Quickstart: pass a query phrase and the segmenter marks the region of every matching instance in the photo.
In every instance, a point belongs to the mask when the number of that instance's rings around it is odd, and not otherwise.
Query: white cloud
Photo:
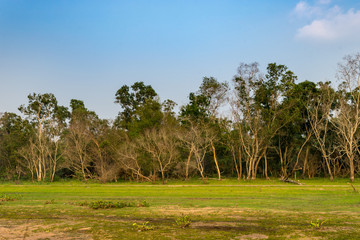
[[[322,11],[320,7],[316,6],[311,6],[305,1],[300,1],[296,6],[293,12],[295,15],[301,18],[304,17],[310,17],[318,15],[320,15]]]
[[[297,38],[306,39],[325,39],[327,40],[336,38],[336,34],[333,30],[329,21],[325,20],[315,20],[309,25],[307,25],[299,29],[297,34]]]
[[[353,9],[348,10],[347,12],[343,12],[339,6],[328,7],[310,6],[305,2],[301,0],[297,5],[294,11],[300,13],[303,11],[306,11],[301,15],[304,17],[312,17],[311,23],[302,27],[297,31],[296,38],[303,40],[318,41],[322,42],[325,41],[336,41],[340,40],[353,41],[360,41],[360,11],[356,11]],[[331,2],[327,0],[321,0],[317,3],[325,4],[329,4]],[[309,15],[310,10],[314,11]],[[314,9],[318,9],[315,14]]]

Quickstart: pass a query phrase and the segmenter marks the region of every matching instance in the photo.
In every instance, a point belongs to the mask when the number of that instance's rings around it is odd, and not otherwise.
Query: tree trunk
[[[302,178],[305,178],[305,175],[307,167],[308,158],[309,146],[307,146],[306,151],[304,162],[303,169]]]
[[[237,163],[236,155],[235,150],[233,146],[231,146],[231,150],[232,154],[235,167],[235,168],[237,175],[237,179],[240,180],[241,178],[241,177]]]
[[[330,176],[330,181],[333,181],[334,177],[333,179],[333,176],[330,165],[329,161],[326,157],[325,161],[326,159],[326,164],[328,171],[328,172]]]
[[[242,159],[240,147],[239,148],[238,154],[239,158],[239,173],[240,171],[239,177],[239,181],[241,179],[242,175]]]
[[[191,147],[188,157],[188,159],[186,163],[186,167],[185,178],[186,181],[189,180],[189,166],[192,154],[193,148],[194,147]]]
[[[220,170],[218,165],[218,161],[217,160],[215,146],[214,148],[213,142],[211,142],[211,146],[213,154],[214,160],[216,167],[218,175],[218,179],[220,182],[221,178],[221,175]]]
[[[266,169],[264,169],[266,181],[267,180],[271,179],[268,177],[267,170],[268,172],[267,167],[268,169],[267,165],[268,167],[267,160],[267,155],[266,152],[264,156],[265,167],[264,168]]]
[[[354,182],[354,164],[353,157],[352,157],[348,160],[350,160],[350,181],[353,182]]]

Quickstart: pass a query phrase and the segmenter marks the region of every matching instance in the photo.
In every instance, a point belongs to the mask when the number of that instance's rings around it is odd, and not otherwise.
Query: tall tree
[[[56,170],[56,164],[50,159],[59,153],[52,151],[57,151],[58,148],[53,149],[53,145],[56,144],[60,133],[54,129],[64,123],[68,114],[66,108],[57,105],[57,101],[54,95],[50,93],[38,94],[33,93],[28,95],[28,106],[23,105],[19,107],[20,112],[22,112],[34,126],[35,130],[35,137],[29,142],[30,151],[23,149],[23,156],[28,159],[36,173],[37,181],[45,181],[48,170],[52,171],[54,173]],[[29,155],[28,152],[32,152],[32,155]],[[54,174],[51,174],[52,177]]]
[[[216,133],[219,133],[221,127],[219,117],[219,110],[224,102],[226,101],[226,95],[229,88],[227,82],[220,82],[212,77],[204,77],[201,85],[197,93],[190,93],[189,98],[189,103],[181,108],[180,117],[186,121],[192,120],[192,124],[199,124],[200,127],[209,128],[205,131],[213,131],[212,137],[208,139],[212,141],[209,144],[211,149],[219,181],[221,178],[221,174],[217,158],[216,151]],[[191,147],[189,150],[189,155],[188,160],[193,152]],[[221,136],[217,136],[218,138]]]
[[[335,100],[335,91],[331,86],[329,81],[324,83],[320,82],[319,84],[319,92],[310,98],[308,103],[307,108],[309,119],[310,126],[316,140],[314,146],[320,151],[325,162],[326,168],[330,177],[331,182],[334,178],[332,170],[332,155],[335,151],[334,145],[332,140],[330,136],[330,129],[331,125],[330,121],[332,117],[333,107]]]
[[[350,179],[353,183],[355,175],[355,167],[354,163],[359,156],[360,150],[358,146],[360,139],[360,129],[359,131],[360,123],[360,53],[353,55],[344,56],[344,62],[339,64],[339,68],[337,77],[342,83],[339,90],[339,107],[337,116],[332,119],[332,122],[337,131],[338,141],[337,147],[341,153],[345,154],[350,170]]]
[[[259,70],[257,62],[250,64],[241,64],[238,69],[238,73],[233,80],[235,87],[235,98],[233,103],[234,109],[234,115],[242,146],[247,157],[247,179],[256,179],[257,170],[260,160],[265,156],[265,161],[267,160],[266,155],[270,142],[273,137],[287,122],[291,121],[291,117],[284,117],[287,106],[282,105],[281,103],[286,94],[293,86],[294,82],[297,78],[286,66],[274,63],[270,63],[267,68],[267,73],[264,78]]]
[[[297,169],[300,169],[300,163],[302,154],[305,146],[309,146],[309,142],[312,135],[311,127],[309,125],[309,118],[307,112],[307,106],[310,98],[318,91],[315,84],[309,81],[305,81],[298,84],[294,84],[285,93],[284,98],[281,104],[284,111],[280,118],[286,118],[279,121],[286,123],[278,132],[273,141],[276,147],[274,147],[280,158],[280,164],[282,176],[286,179],[292,175]],[[303,163],[306,168],[306,157]],[[290,118],[292,121],[285,121]]]
[[[98,119],[97,115],[93,112],[87,109],[84,104],[81,100],[72,99],[70,102],[71,112],[71,118],[66,139],[66,152],[67,161],[66,166],[77,175],[79,174],[84,180],[91,178],[93,174],[90,168],[93,163],[92,151],[91,150],[94,146],[93,147],[94,132],[93,126],[94,122]]]

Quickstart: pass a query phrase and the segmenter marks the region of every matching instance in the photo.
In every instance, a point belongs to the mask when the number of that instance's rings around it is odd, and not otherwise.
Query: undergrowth
[[[125,202],[115,201],[117,202],[112,201],[99,200],[95,201],[90,201],[92,202],[85,201],[77,203],[77,205],[82,206],[87,206],[92,209],[107,209],[116,208],[135,207],[149,207],[150,205],[145,200],[140,202],[137,201],[133,202]]]
[[[13,201],[21,199],[22,195],[18,194],[14,194],[0,193],[0,202]]]

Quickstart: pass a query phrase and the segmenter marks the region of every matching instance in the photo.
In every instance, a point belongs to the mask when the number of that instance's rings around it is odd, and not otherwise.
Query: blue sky
[[[315,0],[311,1],[289,0],[171,0],[39,0],[0,0],[0,112],[10,111],[18,113],[17,108],[22,104],[26,104],[28,93],[54,93],[61,105],[68,106],[72,98],[83,100],[88,108],[95,111],[103,118],[115,118],[120,108],[114,101],[115,93],[122,85],[142,81],[153,86],[163,100],[172,99],[180,105],[187,103],[188,93],[197,90],[204,76],[212,76],[221,81],[231,81],[239,64],[257,61],[264,71],[268,63],[273,62],[286,65],[298,76],[299,80],[322,81],[329,80],[334,81],[337,65],[344,55],[360,52],[360,0]]]

